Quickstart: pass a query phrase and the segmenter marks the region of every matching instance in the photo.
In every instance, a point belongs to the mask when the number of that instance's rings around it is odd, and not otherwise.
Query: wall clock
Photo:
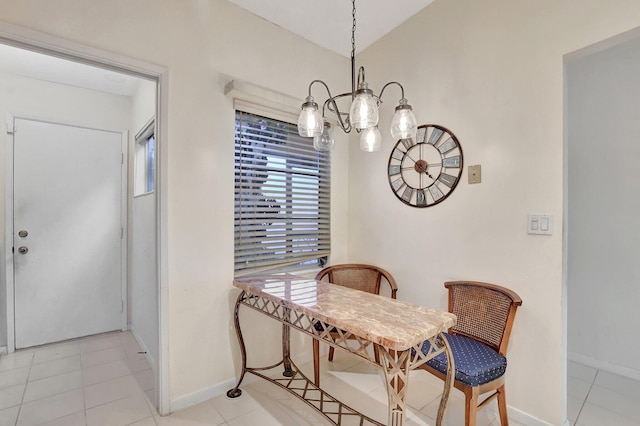
[[[416,139],[400,139],[391,152],[388,164],[388,175],[390,186],[396,197],[409,206],[422,208],[432,206],[441,202],[451,194],[459,182],[463,167],[463,156],[462,149],[456,136],[450,130],[438,125],[422,125],[418,127]]]

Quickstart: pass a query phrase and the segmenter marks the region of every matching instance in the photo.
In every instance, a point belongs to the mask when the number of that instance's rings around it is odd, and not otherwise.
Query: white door
[[[122,134],[118,133],[16,118],[14,122],[14,254],[15,347],[21,348],[114,330],[122,328],[123,305],[122,290]]]

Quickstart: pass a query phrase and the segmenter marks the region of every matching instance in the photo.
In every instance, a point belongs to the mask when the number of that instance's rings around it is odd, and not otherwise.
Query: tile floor
[[[17,351],[12,354],[0,357],[0,426],[21,426],[46,425],[54,426],[103,425],[155,424],[154,417],[155,410],[148,398],[153,398],[154,376],[145,358],[131,333],[114,332],[70,341]]]
[[[567,415],[572,425],[577,426],[640,426],[640,411],[637,406],[640,401],[640,381],[635,380],[573,362],[568,362],[567,401],[568,399]]]
[[[153,396],[153,375],[131,334],[116,332],[17,352],[0,358],[0,426],[86,426],[101,425],[110,426],[217,425],[236,426],[251,425],[272,426],[329,425],[325,419],[292,395],[265,381],[249,375],[242,387],[243,396],[235,400],[222,395],[166,417],[159,417],[149,399]],[[634,409],[640,399],[640,382],[632,380],[570,362],[568,382],[568,414],[573,426],[610,425],[640,425],[640,414]],[[328,392],[381,422],[386,423],[386,393],[379,370],[347,355],[338,353],[333,363],[323,360],[321,381]],[[424,372],[412,372],[408,400],[408,426],[434,425],[443,382]],[[446,425],[457,426],[464,423],[464,401],[461,393],[454,390],[450,401]],[[478,418],[478,426],[497,426],[495,401],[491,407],[481,411]],[[311,362],[299,366],[306,376],[312,376]],[[511,420],[511,426],[523,426]]]

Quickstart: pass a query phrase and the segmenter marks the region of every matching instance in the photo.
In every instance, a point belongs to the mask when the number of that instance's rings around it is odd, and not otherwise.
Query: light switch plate
[[[527,225],[528,234],[541,235],[553,235],[553,215],[549,214],[528,214],[528,227]]]
[[[470,165],[468,168],[468,183],[471,184],[481,183],[481,165]]]

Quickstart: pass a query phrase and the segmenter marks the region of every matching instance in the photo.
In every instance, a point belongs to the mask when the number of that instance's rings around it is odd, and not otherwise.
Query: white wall
[[[0,119],[5,120],[7,114],[31,118],[47,120],[101,129],[121,131],[128,129],[131,104],[129,97],[115,95],[83,89],[7,74],[0,74]],[[5,175],[7,134],[3,130],[0,134],[0,201],[4,206],[5,198]],[[0,276],[1,297],[0,302],[3,307],[0,313],[0,323],[2,328],[0,346],[6,345],[6,301],[4,292],[6,274]],[[3,208],[0,212],[0,241],[5,242],[5,211]],[[4,256],[7,249],[2,243],[2,252]]]
[[[568,350],[571,356],[595,366],[640,377],[637,361],[640,357],[640,341],[632,337],[636,335],[640,317],[637,308],[640,298],[640,229],[638,225],[638,212],[640,208],[640,147],[637,136],[640,132],[640,115],[637,110],[640,97],[640,37],[617,46],[571,60],[567,66],[568,108],[569,195],[568,250]],[[603,342],[615,342],[615,350],[608,344]]]
[[[508,355],[507,402],[512,408],[512,418],[531,425],[539,421],[561,426],[565,418],[565,366],[562,287],[563,149],[563,55],[640,25],[640,1],[513,1],[509,0],[463,1],[438,0],[360,55],[360,63],[366,66],[370,87],[380,88],[385,81],[400,80],[420,124],[436,123],[451,129],[459,139],[465,155],[465,170],[460,184],[445,202],[428,209],[411,208],[398,201],[389,187],[385,169],[394,141],[387,137],[380,152],[369,156],[351,152],[349,184],[351,189],[349,202],[350,260],[379,263],[395,275],[399,285],[398,298],[430,306],[446,307],[444,280],[469,279],[498,283],[516,291],[524,301],[516,317]],[[553,236],[529,236],[526,231],[527,213],[550,213],[555,219]],[[392,88],[385,95],[381,125],[382,134],[387,136],[394,103],[400,94]],[[482,184],[468,185],[466,165],[482,165]]]
[[[129,169],[130,173],[129,186],[129,195],[130,217],[128,222],[129,246],[128,252],[129,256],[128,269],[129,277],[128,286],[129,322],[131,330],[140,344],[146,350],[153,369],[157,373],[159,327],[158,314],[156,235],[156,193],[154,192],[132,198],[134,181],[132,172],[135,166],[135,137],[156,114],[156,101],[157,83],[140,79],[136,93],[132,98],[131,130],[129,136]]]

